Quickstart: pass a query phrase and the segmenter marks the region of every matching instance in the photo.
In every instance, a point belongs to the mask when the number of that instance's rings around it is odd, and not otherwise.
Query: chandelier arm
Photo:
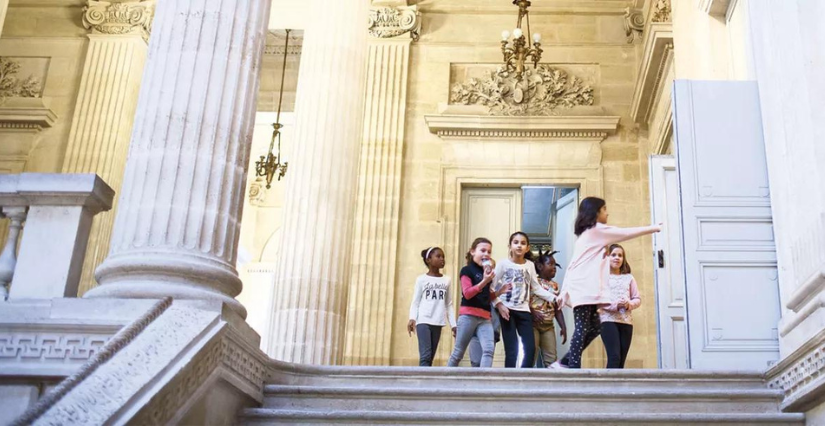
[[[290,29],[286,29],[286,36],[284,52],[282,68],[282,73],[280,87],[279,95],[278,108],[276,119],[276,123],[280,123],[280,116],[282,107],[283,91],[284,90],[285,74],[288,52]]]

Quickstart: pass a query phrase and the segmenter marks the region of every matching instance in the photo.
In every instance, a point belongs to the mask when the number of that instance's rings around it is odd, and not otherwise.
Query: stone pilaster
[[[245,308],[233,298],[242,290],[235,268],[243,195],[258,87],[260,65],[271,0],[238,0],[212,1],[176,0],[158,2],[138,104],[109,255],[96,271],[99,286],[86,293],[85,297],[159,298],[165,296],[187,299],[220,300],[245,317]]]
[[[392,322],[400,209],[399,209],[402,169],[410,43],[417,34],[408,31],[419,27],[419,18],[415,8],[373,8],[371,23],[377,24],[378,16],[399,18],[384,18],[381,31],[375,31],[375,26],[371,27],[372,38],[369,45],[365,114],[356,206],[352,269],[348,303],[345,355],[344,363],[355,365],[389,365],[390,357]]]
[[[155,0],[118,3],[104,3],[90,0],[84,9],[82,21],[85,27],[91,31],[90,39],[70,133],[67,152],[62,171],[66,173],[96,173],[118,193],[120,192],[143,69],[146,57],[148,36],[155,5]],[[94,271],[107,255],[116,208],[96,216],[93,222],[80,281],[80,294],[95,286]]]
[[[2,31],[3,29],[9,3],[9,0],[0,0],[0,35],[2,35]]]
[[[358,159],[362,133],[367,52],[366,27],[368,3],[363,1],[318,0],[315,8],[321,12],[313,16],[304,38],[297,91],[295,136],[288,175],[280,253],[275,284],[269,354],[278,359],[293,362],[313,364],[338,364],[342,363],[350,273],[353,221],[357,183]]]

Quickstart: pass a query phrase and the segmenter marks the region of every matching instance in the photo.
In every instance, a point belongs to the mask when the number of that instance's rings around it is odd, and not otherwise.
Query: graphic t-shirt
[[[533,262],[527,260],[522,264],[517,264],[507,259],[502,259],[497,264],[495,271],[495,283],[494,290],[497,291],[508,283],[512,285],[511,289],[500,295],[495,303],[502,302],[508,309],[525,312],[530,312],[529,299],[531,293],[538,297],[548,301],[555,301],[555,295],[541,287],[537,280],[537,273]]]
[[[444,326],[446,323],[445,318],[449,320],[451,328],[456,326],[455,314],[453,307],[452,295],[450,290],[451,280],[449,276],[435,277],[424,274],[417,278],[413,300],[410,309],[410,319],[415,321],[419,324],[427,324],[439,326]]]
[[[540,323],[534,321],[534,327],[541,332],[548,331],[554,328],[554,324],[555,308],[554,303],[551,303],[535,295],[531,295],[530,306],[533,311],[538,311],[544,316],[544,320]],[[559,286],[555,281],[543,279],[539,277],[538,282],[541,287],[557,296],[559,293]]]

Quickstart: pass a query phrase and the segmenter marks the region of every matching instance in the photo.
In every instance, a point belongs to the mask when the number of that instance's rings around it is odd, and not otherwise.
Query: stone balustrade
[[[114,192],[101,178],[94,174],[52,174],[24,173],[13,175],[0,175],[0,213],[10,220],[6,243],[0,256],[0,296],[4,300],[46,299],[77,296],[80,275],[93,215],[111,209]],[[20,237],[25,222],[25,230]]]

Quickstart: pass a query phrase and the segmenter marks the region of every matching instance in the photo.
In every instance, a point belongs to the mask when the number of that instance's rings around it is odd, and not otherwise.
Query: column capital
[[[156,0],[106,1],[89,0],[83,10],[82,22],[84,27],[94,34],[119,35],[140,35],[147,41],[151,30]]]
[[[382,6],[378,7],[372,7],[369,12],[368,29],[370,34],[374,37],[383,39],[408,37],[415,41],[419,39],[421,24],[420,12],[418,10],[417,6],[403,6],[393,7]]]

